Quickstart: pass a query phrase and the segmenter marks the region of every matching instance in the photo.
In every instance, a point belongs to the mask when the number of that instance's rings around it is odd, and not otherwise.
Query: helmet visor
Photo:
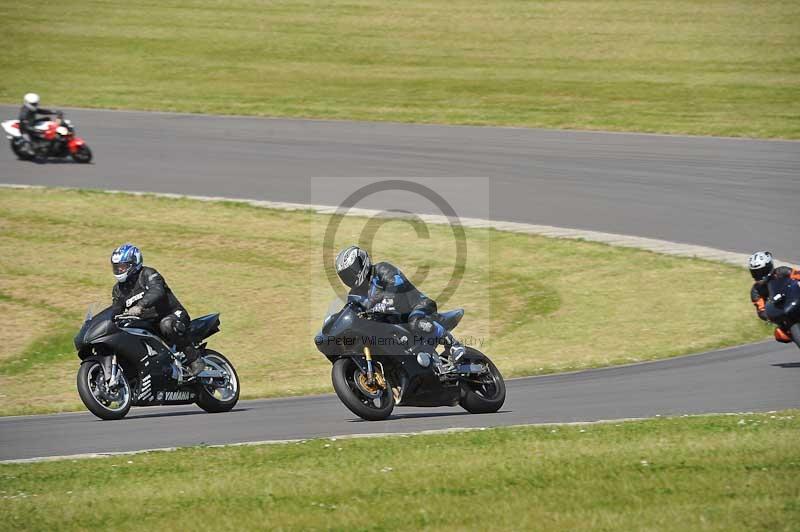
[[[761,281],[768,277],[771,272],[773,268],[771,263],[767,265],[760,268],[752,269],[751,268],[750,272],[754,280]]]
[[[351,288],[356,287],[357,283],[358,276],[358,272],[351,267],[344,270],[338,272],[340,279],[345,285]]]
[[[112,263],[112,270],[115,275],[121,275],[126,273],[130,271],[132,267],[132,264],[123,262],[118,263]]]

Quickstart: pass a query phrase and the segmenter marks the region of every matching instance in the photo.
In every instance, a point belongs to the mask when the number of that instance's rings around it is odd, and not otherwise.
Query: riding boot
[[[186,358],[185,361],[189,368],[189,372],[192,376],[196,376],[205,369],[205,363],[200,355],[200,351],[190,344],[183,349],[183,352]]]
[[[456,366],[467,350],[465,348],[451,333],[447,332],[446,340],[450,345],[449,351],[451,360]]]

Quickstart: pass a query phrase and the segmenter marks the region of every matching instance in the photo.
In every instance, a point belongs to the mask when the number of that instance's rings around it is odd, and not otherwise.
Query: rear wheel
[[[369,421],[377,421],[386,419],[390,416],[395,405],[394,397],[391,391],[391,386],[382,374],[376,372],[376,382],[372,384],[368,383],[365,375],[351,358],[340,358],[333,364],[332,373],[332,381],[336,394],[344,405],[352,412],[363,419]]]
[[[85,164],[91,162],[92,158],[92,153],[89,147],[86,144],[79,146],[75,153],[72,154],[73,160],[78,163]]]
[[[26,147],[26,141],[22,138],[17,137],[10,140],[10,145],[12,152],[16,155],[18,159],[23,160],[30,160],[34,157]]]
[[[88,410],[98,417],[105,420],[114,420],[123,418],[129,412],[132,402],[132,397],[129,383],[123,372],[121,367],[118,367],[118,382],[116,386],[110,388],[105,381],[105,375],[100,362],[96,360],[92,360],[81,363],[77,377],[77,386],[80,398]]]
[[[461,391],[459,403],[464,409],[473,414],[490,413],[496,412],[503,406],[506,395],[506,390],[503,377],[497,368],[490,359],[475,349],[468,347],[462,359],[465,362],[470,362],[478,364],[484,364],[488,366],[489,371],[481,375],[462,378],[460,384]]]
[[[228,412],[237,404],[240,392],[238,376],[232,364],[220,353],[206,349],[203,358],[207,369],[218,371],[225,377],[198,378],[198,390],[197,405],[207,412],[212,413]]]

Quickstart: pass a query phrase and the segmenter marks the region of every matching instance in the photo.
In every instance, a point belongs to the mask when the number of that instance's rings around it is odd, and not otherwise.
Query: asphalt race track
[[[308,203],[310,177],[485,177],[491,180],[490,208],[485,208],[486,199],[465,188],[454,186],[447,200],[458,198],[459,215],[493,219],[585,229],[693,244],[742,253],[768,248],[785,261],[800,264],[800,208],[800,142],[794,142],[499,128],[488,128],[202,116],[181,114],[68,110],[67,115],[95,152],[95,163],[89,167],[54,163],[43,165],[18,162],[8,148],[0,148],[0,182],[178,193]],[[0,117],[16,118],[18,108],[0,105]],[[429,205],[418,202],[405,208],[426,211]],[[315,196],[314,203],[339,204],[333,197],[329,203]]]
[[[508,400],[498,414],[471,415],[458,408],[396,408],[393,418],[380,422],[364,422],[349,413],[334,395],[265,400],[243,401],[230,413],[208,415],[195,406],[134,408],[124,420],[102,422],[89,413],[0,418],[0,460],[75,454],[113,452],[204,444],[325,437],[349,434],[397,433],[456,427],[483,427],[532,423],[583,421],[713,412],[767,411],[800,405],[800,351],[795,347],[769,342],[654,362],[574,373],[508,380]]]
[[[10,183],[168,192],[298,202],[310,202],[310,177],[490,177],[490,215],[495,219],[587,229],[670,240],[745,253],[757,248],[771,249],[783,260],[800,263],[800,208],[800,143],[792,142],[537,130],[358,123],[73,110],[67,113],[95,152],[96,162],[89,166],[66,163],[37,164],[18,162],[8,148],[0,149],[0,183]],[[474,416],[456,409],[397,409],[392,420],[370,423],[357,420],[332,396],[244,401],[232,413],[209,415],[194,407],[134,408],[124,421],[101,422],[88,413],[0,418],[0,460],[87,453],[364,433],[405,432],[445,428],[595,420],[711,412],[762,411],[800,406],[800,349],[770,342],[645,364],[508,381],[508,402],[499,414]],[[454,187],[465,217],[486,213],[471,191]],[[16,117],[17,108],[0,106],[3,119]]]

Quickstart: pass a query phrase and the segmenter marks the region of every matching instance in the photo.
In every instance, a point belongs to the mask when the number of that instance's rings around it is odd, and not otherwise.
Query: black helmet
[[[366,251],[356,246],[350,246],[339,253],[335,261],[335,265],[336,271],[342,282],[350,288],[354,288],[363,284],[367,278],[371,267],[371,263],[369,255]]]
[[[765,251],[760,251],[751,255],[748,261],[750,272],[754,280],[759,281],[764,279],[773,271],[774,267],[772,253]]]

